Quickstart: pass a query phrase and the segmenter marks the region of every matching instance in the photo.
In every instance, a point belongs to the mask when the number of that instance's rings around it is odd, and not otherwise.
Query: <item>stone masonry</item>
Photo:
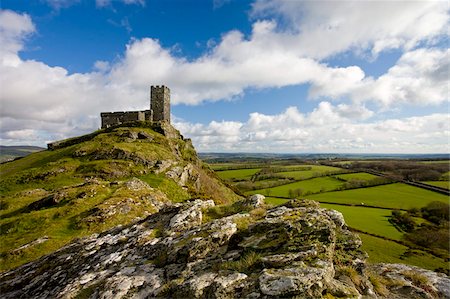
[[[153,121],[168,121],[170,124],[170,91],[168,87],[164,86],[151,86],[151,111],[153,111]]]
[[[116,125],[133,122],[140,121],[149,121],[158,122],[162,121],[170,123],[170,89],[165,86],[151,86],[150,105],[150,110],[138,111],[112,112],[101,112],[101,128],[104,129]]]

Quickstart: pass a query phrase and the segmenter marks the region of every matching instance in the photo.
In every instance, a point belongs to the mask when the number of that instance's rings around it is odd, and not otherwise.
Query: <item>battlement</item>
[[[102,129],[121,124],[139,121],[166,122],[170,124],[170,89],[163,85],[159,85],[155,86],[151,86],[150,101],[150,110],[138,111],[103,112],[100,114],[101,118],[101,127]]]

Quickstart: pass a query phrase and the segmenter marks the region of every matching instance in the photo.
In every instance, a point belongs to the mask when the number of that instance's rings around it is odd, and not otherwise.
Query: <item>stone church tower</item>
[[[151,106],[150,108],[152,112],[152,121],[165,121],[170,123],[170,89],[165,86],[151,86]]]
[[[150,101],[150,110],[137,111],[101,112],[101,128],[103,129],[122,124],[140,121],[163,122],[170,124],[170,89],[164,85],[162,86],[151,86]]]

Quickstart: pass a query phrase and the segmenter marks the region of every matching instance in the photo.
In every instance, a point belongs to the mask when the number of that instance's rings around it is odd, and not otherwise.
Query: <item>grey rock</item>
[[[450,278],[443,273],[439,273],[413,266],[401,264],[389,264],[381,263],[379,264],[371,265],[370,269],[374,270],[378,274],[398,282],[403,286],[390,288],[390,291],[397,295],[412,298],[434,298],[428,291],[423,289],[425,287],[432,290],[440,298],[450,298]],[[421,276],[422,280],[426,280],[426,286],[415,285],[413,277],[417,277]]]
[[[153,188],[151,187],[145,182],[137,178],[133,177],[133,178],[129,180],[126,182],[125,183],[126,188],[130,189],[128,190],[137,191],[144,190],[148,191],[149,190],[153,190]]]
[[[250,196],[248,200],[248,204],[252,207],[255,208],[262,207],[260,206],[264,205],[265,196],[260,194],[255,194],[251,196]]]
[[[158,212],[127,226],[119,226],[106,232],[77,240],[55,252],[11,271],[0,273],[0,287],[3,298],[74,298],[83,296],[89,298],[212,298],[220,299],[243,298],[319,298],[324,294],[348,298],[377,298],[363,273],[366,268],[365,257],[359,252],[360,239],[349,231],[338,214],[321,208],[309,201],[293,201],[284,206],[271,209],[256,218],[250,213],[240,213],[202,223],[202,214],[204,209],[214,206],[213,201],[196,200],[188,203],[167,205]],[[389,288],[389,298],[422,298],[448,298],[450,281],[447,276],[414,267],[399,265],[380,264],[374,266],[372,271],[401,282]],[[352,260],[360,273],[361,285],[355,286],[350,278],[335,277],[335,255],[346,256],[350,264]],[[427,278],[427,287],[419,286],[411,277],[412,272]],[[131,179],[128,187],[140,190],[147,187],[139,181]]]
[[[204,201],[200,200],[196,200],[187,206],[183,209],[170,220],[169,226],[170,230],[175,231],[180,231],[188,229],[194,226],[200,225],[202,221],[202,209],[215,206],[213,200]]]

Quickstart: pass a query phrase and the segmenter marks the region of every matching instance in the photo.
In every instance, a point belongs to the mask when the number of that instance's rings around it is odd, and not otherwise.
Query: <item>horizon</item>
[[[214,152],[196,151],[200,155],[211,155],[215,154],[220,155],[266,155],[281,155],[279,156],[288,155],[298,156],[309,155],[326,155],[349,156],[391,156],[389,155],[396,156],[449,156],[446,158],[450,158],[450,153],[438,153],[440,152],[432,153],[378,153],[363,153],[365,152],[358,153],[354,153],[350,152],[346,153],[328,152]],[[26,145],[22,144],[20,145],[12,145],[10,146],[0,145],[0,147],[37,147],[47,151],[47,147],[34,146]]]
[[[4,0],[0,12],[0,100],[0,145],[27,145],[44,147],[50,142],[90,133],[100,127],[100,112],[139,110],[149,106],[150,85],[167,85],[171,91],[171,123],[192,141],[199,153],[349,154],[361,155],[376,154],[445,154],[450,152],[450,111],[448,94],[449,62],[448,37],[449,9],[446,1],[340,1],[212,0],[208,1],[110,0]]]

